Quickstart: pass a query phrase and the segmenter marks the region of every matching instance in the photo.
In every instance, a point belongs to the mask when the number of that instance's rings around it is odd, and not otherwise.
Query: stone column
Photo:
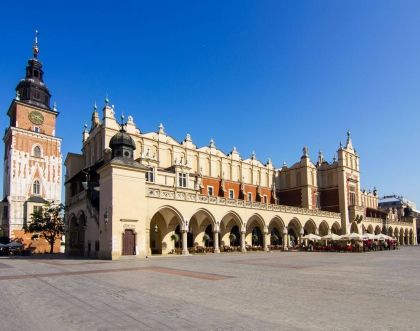
[[[245,241],[245,232],[243,229],[241,232],[241,252],[246,252]]]
[[[187,230],[182,230],[182,255],[189,255],[188,248],[187,244],[188,244]]]
[[[268,253],[269,249],[268,246],[270,242],[270,234],[268,230],[269,229],[264,229],[264,235],[263,239],[264,239],[263,243],[263,247],[264,251],[267,251]]]
[[[213,233],[214,245],[214,253],[220,253],[219,242],[219,233],[218,231],[214,231]]]
[[[286,251],[288,250],[288,232],[287,227],[284,227],[283,230],[283,250]]]

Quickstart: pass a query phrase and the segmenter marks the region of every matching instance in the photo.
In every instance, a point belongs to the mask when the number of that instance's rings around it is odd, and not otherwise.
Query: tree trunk
[[[54,251],[54,241],[51,241],[50,244],[50,253],[51,255]]]

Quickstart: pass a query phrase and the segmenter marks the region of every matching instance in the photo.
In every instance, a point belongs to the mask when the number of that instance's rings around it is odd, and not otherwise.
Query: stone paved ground
[[[0,258],[0,330],[247,330],[420,330],[420,247],[404,247],[398,251],[365,253],[361,254],[284,252],[210,255],[182,257],[159,257],[139,260],[109,261],[66,259]]]

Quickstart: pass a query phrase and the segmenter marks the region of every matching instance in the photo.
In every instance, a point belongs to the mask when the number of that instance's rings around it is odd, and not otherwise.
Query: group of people
[[[383,240],[379,241],[373,240],[365,240],[361,241],[355,240],[344,241],[345,240],[331,241],[326,242],[318,241],[311,241],[303,242],[299,245],[293,247],[305,251],[320,251],[353,252],[361,252],[385,250],[393,250],[398,249],[398,242],[394,240]]]

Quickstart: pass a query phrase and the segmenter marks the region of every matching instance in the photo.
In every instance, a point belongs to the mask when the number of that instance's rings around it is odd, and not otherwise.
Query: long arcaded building
[[[208,146],[197,147],[188,133],[181,143],[168,135],[161,123],[156,132],[142,133],[131,116],[121,125],[116,118],[114,109],[106,99],[101,115],[95,106],[92,113],[90,128],[86,127],[83,133],[82,154],[69,153],[65,161],[66,170],[66,188],[67,253],[111,259],[126,255],[147,256],[153,254],[169,254],[177,251],[187,254],[190,246],[208,244],[217,254],[222,246],[236,246],[245,252],[249,247],[258,246],[267,251],[273,244],[286,250],[304,235],[310,233],[325,235],[329,233],[344,234],[351,232],[385,233],[397,237],[401,245],[417,243],[415,219],[412,215],[399,216],[391,211],[378,210],[378,195],[376,190],[367,192],[360,187],[359,155],[355,151],[349,131],[345,146],[339,146],[336,159],[328,163],[320,152],[316,162],[311,161],[307,148],[303,148],[301,159],[291,166],[284,165],[276,169],[271,160],[263,163],[257,159],[255,153],[243,159],[235,147],[228,155],[218,149],[212,138]]]

